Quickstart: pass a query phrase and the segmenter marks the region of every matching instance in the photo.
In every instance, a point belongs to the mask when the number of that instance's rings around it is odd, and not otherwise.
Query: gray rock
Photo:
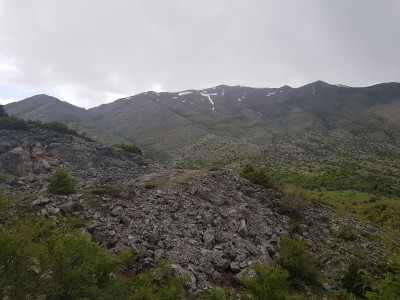
[[[332,288],[331,287],[329,283],[325,282],[322,284],[325,290],[327,291],[331,291]]]
[[[47,210],[50,215],[55,215],[59,213],[60,212],[60,208],[56,207],[48,207]]]
[[[121,216],[123,214],[124,210],[121,206],[119,206],[115,208],[110,212],[111,216],[116,217]]]
[[[116,244],[118,241],[117,237],[114,236],[106,232],[95,229],[92,235],[92,241],[99,242],[103,245],[108,249],[113,248]]]
[[[238,230],[239,235],[243,237],[247,237],[248,233],[247,224],[246,226],[246,221],[243,219],[241,219],[240,224]]]
[[[207,228],[203,234],[203,241],[205,245],[210,246],[208,245],[213,245],[215,241],[215,233],[214,229],[209,227],[210,228]]]
[[[240,265],[239,267],[239,263],[235,262],[231,262],[230,265],[230,269],[232,273],[236,274],[240,272],[241,270]]]
[[[42,206],[46,205],[46,204],[50,203],[51,200],[47,198],[41,197],[38,198],[32,202],[33,205]]]
[[[171,267],[174,271],[177,276],[183,277],[187,278],[186,284],[187,288],[192,289],[190,290],[195,290],[196,286],[196,278],[193,274],[193,273],[187,270],[186,270],[179,265],[177,264],[171,264]]]
[[[78,207],[79,205],[78,203],[73,201],[70,201],[64,204],[59,207],[60,211],[64,213],[71,213],[75,211]]]

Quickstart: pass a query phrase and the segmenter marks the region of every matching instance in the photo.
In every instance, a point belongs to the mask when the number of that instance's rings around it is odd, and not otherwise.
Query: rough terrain
[[[58,214],[72,214],[80,217],[86,221],[86,230],[93,240],[102,244],[112,252],[129,246],[142,256],[141,265],[136,265],[125,272],[135,274],[143,268],[151,267],[157,258],[168,258],[177,272],[189,277],[188,286],[193,291],[210,287],[212,279],[227,273],[237,276],[252,274],[251,264],[257,260],[273,265],[279,258],[280,236],[289,233],[294,237],[305,241],[320,260],[326,290],[340,288],[340,275],[357,253],[375,261],[379,260],[379,242],[371,242],[368,237],[377,230],[366,226],[348,215],[338,217],[333,208],[317,203],[302,203],[301,218],[289,218],[282,209],[285,198],[281,193],[252,184],[231,170],[223,169],[212,171],[195,171],[166,169],[140,156],[97,143],[90,143],[77,138],[31,127],[28,131],[0,130],[0,169],[5,175],[0,182],[0,187],[5,194],[25,194],[27,200],[14,207],[7,217],[15,217],[23,207],[28,206],[44,217],[51,217]],[[57,196],[46,194],[46,188],[51,171],[58,166],[65,167],[78,180],[79,192],[69,196]],[[340,239],[340,233],[348,227],[359,229],[351,239]]]

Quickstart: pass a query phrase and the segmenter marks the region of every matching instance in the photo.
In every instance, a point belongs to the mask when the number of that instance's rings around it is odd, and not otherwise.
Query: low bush
[[[302,212],[308,201],[303,194],[285,194],[279,202],[277,202],[277,212],[281,214],[286,215],[294,219],[300,219],[302,215]]]
[[[338,237],[343,239],[347,241],[352,241],[356,240],[357,236],[356,232],[350,227],[348,226],[344,226],[346,227],[342,228],[340,232],[338,233]]]
[[[383,278],[377,281],[372,284],[371,291],[367,291],[366,295],[368,299],[375,300],[395,300],[400,299],[400,273],[394,274],[390,273],[386,273]]]
[[[60,218],[55,222],[49,219],[35,218],[30,218],[7,227],[0,227],[0,286],[4,288],[0,292],[0,297],[15,299],[41,298],[52,299],[80,299],[84,298],[91,299],[105,299],[120,298],[124,296],[123,282],[119,279],[110,275],[117,271],[117,265],[98,244],[91,242],[87,235],[80,231],[73,220]]]
[[[350,292],[358,296],[364,296],[365,293],[370,290],[372,281],[371,275],[369,273],[366,266],[363,262],[358,260],[353,260],[349,265],[344,275],[341,280],[342,286]]]
[[[128,152],[137,154],[142,155],[142,150],[137,146],[133,144],[127,144],[123,143],[121,144],[115,144],[114,147],[124,150]]]
[[[48,192],[52,194],[63,195],[67,195],[75,193],[76,189],[76,183],[75,179],[72,178],[68,172],[68,171],[62,168],[57,168],[53,173],[50,178],[50,182],[48,188]]]
[[[282,188],[272,180],[265,170],[262,169],[257,167],[253,167],[251,164],[246,164],[242,169],[239,174],[253,183],[260,185],[266,188],[272,189],[279,190]]]
[[[27,130],[31,126],[45,129],[64,134],[66,134],[74,136],[79,137],[89,142],[94,142],[94,140],[90,138],[83,133],[79,133],[75,130],[71,129],[66,125],[58,122],[52,122],[48,123],[35,120],[25,120],[17,118],[13,116],[11,117],[0,117],[0,128],[2,129],[23,130]]]
[[[240,281],[241,285],[245,288],[247,295],[246,295],[249,299],[266,300],[264,299],[273,300],[302,299],[306,299],[305,297],[299,294],[290,295],[289,291],[290,285],[288,281],[289,275],[288,271],[285,270],[278,266],[274,268],[261,264],[255,264],[254,268],[256,275],[255,277],[251,277],[243,278]]]
[[[316,285],[318,282],[318,276],[319,274],[317,261],[315,259],[309,252],[307,246],[302,242],[291,238],[287,236],[282,236],[281,241],[282,248],[280,252],[280,258],[278,262],[281,267],[288,271],[289,275],[289,279],[294,286],[300,287],[304,285]]]
[[[140,300],[144,299],[155,300],[167,300],[184,299],[186,295],[185,285],[187,278],[177,276],[167,261],[162,260],[158,262],[157,267],[140,274],[133,280],[130,290],[131,294],[129,299],[134,300]]]

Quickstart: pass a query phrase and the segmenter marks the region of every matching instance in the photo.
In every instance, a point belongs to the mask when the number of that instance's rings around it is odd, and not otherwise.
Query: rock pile
[[[290,219],[274,212],[257,199],[261,197],[270,199],[280,197],[280,193],[270,190],[266,190],[252,184],[231,170],[222,170],[195,176],[184,172],[179,183],[168,183],[159,185],[152,189],[146,188],[146,183],[139,180],[126,186],[120,186],[120,193],[117,197],[106,194],[94,196],[78,195],[67,197],[55,197],[50,200],[38,199],[33,202],[42,209],[40,213],[45,216],[53,215],[62,212],[73,212],[88,221],[87,231],[92,235],[92,239],[101,243],[110,250],[129,247],[142,254],[148,263],[160,258],[167,258],[173,263],[176,270],[189,276],[190,289],[206,288],[209,284],[208,280],[222,273],[230,272],[238,276],[251,273],[251,266],[254,261],[258,261],[273,265],[279,257],[280,241],[279,236],[288,232]]]

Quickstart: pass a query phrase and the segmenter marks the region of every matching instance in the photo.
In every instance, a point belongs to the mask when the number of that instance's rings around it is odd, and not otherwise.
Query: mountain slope
[[[73,128],[77,128],[78,124],[85,124],[89,127],[92,123],[91,118],[86,109],[78,107],[50,96],[44,94],[40,94],[26,99],[22,101],[15,102],[7,105],[6,109],[9,115],[13,115],[17,117],[21,117],[25,119],[38,120],[49,122],[55,122],[55,121],[63,123]]]
[[[246,159],[262,160],[274,167],[282,167],[296,161],[302,164],[316,164],[328,160],[333,163],[339,159],[351,159],[355,156],[398,155],[400,151],[398,129],[400,125],[400,83],[386,83],[364,88],[354,88],[319,81],[297,88],[285,86],[280,88],[253,88],[237,86],[219,86],[198,91],[191,90],[174,93],[163,93],[147,92],[87,110],[76,108],[63,109],[60,102],[53,106],[54,101],[44,100],[53,110],[40,109],[44,104],[38,106],[32,98],[6,106],[8,112],[22,118],[37,118],[44,121],[56,120],[72,124],[96,139],[110,143],[123,142],[132,142],[141,146],[150,154],[175,166],[195,167],[236,162]],[[28,113],[24,107],[37,107]]]

